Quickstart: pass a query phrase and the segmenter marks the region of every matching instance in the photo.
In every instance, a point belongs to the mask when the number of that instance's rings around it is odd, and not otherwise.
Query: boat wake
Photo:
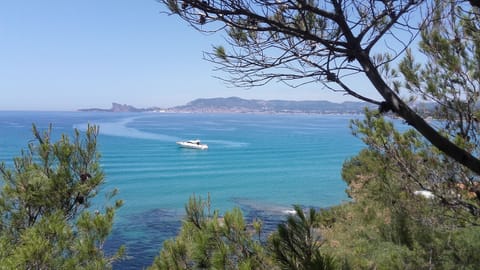
[[[137,117],[131,117],[122,119],[116,122],[98,122],[94,125],[98,125],[100,129],[100,134],[103,135],[122,137],[153,140],[172,142],[178,141],[179,139],[178,137],[161,134],[146,132],[133,128],[126,126],[130,123],[134,121]],[[74,127],[82,131],[86,130],[88,123],[84,123],[82,124],[74,125]]]
[[[210,144],[223,145],[224,147],[233,148],[240,148],[245,147],[249,145],[249,143],[233,141],[221,140],[202,140]]]
[[[174,142],[181,141],[183,138],[162,134],[142,131],[135,128],[129,127],[128,125],[138,119],[142,119],[146,117],[126,117],[113,122],[98,122],[92,123],[99,126],[101,135],[141,139],[154,140],[168,142]],[[226,148],[241,148],[245,147],[249,145],[249,143],[236,141],[222,140],[202,140],[203,142],[214,145]],[[74,127],[82,131],[86,130],[88,123],[75,124]],[[172,130],[172,132],[180,132],[177,130]],[[201,134],[197,134],[198,136],[201,136]]]

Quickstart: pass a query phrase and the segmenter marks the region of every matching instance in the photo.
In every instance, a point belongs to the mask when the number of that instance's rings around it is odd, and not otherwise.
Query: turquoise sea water
[[[125,205],[119,210],[112,236],[105,246],[108,252],[122,244],[126,244],[129,259],[116,264],[114,269],[141,269],[151,264],[161,247],[161,243],[177,233],[183,213],[184,205],[193,193],[205,197],[210,193],[213,207],[222,212],[236,206],[241,208],[248,219],[259,217],[264,220],[267,228],[271,230],[283,219],[293,204],[321,208],[338,204],[347,199],[344,183],[340,174],[343,162],[364,147],[361,141],[353,136],[348,127],[350,119],[359,116],[343,115],[297,115],[217,114],[128,114],[69,112],[0,112],[0,160],[10,164],[12,156],[17,156],[32,138],[30,124],[35,123],[42,130],[52,123],[56,137],[61,133],[71,133],[74,127],[83,131],[88,123],[100,125],[99,145],[102,156],[101,162],[106,176],[106,184],[102,190],[120,189],[119,197],[125,201]],[[204,151],[178,148],[174,141],[197,138],[208,144],[210,149]]]

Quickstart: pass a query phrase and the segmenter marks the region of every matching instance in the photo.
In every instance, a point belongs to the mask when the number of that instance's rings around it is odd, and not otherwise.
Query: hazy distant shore
[[[234,97],[228,98],[219,98],[197,99],[184,105],[167,108],[154,107],[146,108],[137,108],[133,106],[125,104],[112,103],[112,107],[109,109],[94,108],[80,109],[77,111],[113,112],[155,112],[188,113],[262,113],[266,114],[281,113],[323,114],[358,114],[363,112],[365,107],[374,107],[374,105],[363,102],[349,102],[337,103],[326,101],[299,101],[277,100],[248,100]]]

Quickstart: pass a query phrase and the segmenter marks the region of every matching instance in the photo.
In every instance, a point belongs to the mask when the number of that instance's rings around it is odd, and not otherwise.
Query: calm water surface
[[[125,244],[130,258],[115,265],[115,269],[141,269],[150,265],[165,239],[172,237],[177,233],[183,213],[184,205],[193,193],[206,197],[210,192],[213,207],[223,212],[236,206],[241,208],[248,219],[259,217],[263,219],[267,229],[273,229],[293,204],[322,208],[337,204],[347,199],[340,173],[343,162],[364,147],[360,140],[352,136],[348,127],[349,120],[357,116],[315,115],[200,114],[127,114],[72,112],[0,112],[0,160],[10,164],[12,156],[17,156],[33,138],[30,124],[34,123],[41,129],[46,129],[51,122],[56,136],[62,133],[71,133],[74,127],[83,130],[88,123],[100,125],[99,145],[102,156],[101,162],[106,175],[106,185],[101,189],[107,191],[117,187],[120,191],[118,198],[125,200],[125,205],[119,210],[113,233],[105,248],[110,252],[121,244]],[[198,138],[208,144],[210,149],[204,151],[178,148],[174,141]]]

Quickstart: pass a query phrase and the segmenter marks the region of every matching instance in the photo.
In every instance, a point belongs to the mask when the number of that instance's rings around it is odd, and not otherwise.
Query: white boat
[[[208,149],[208,145],[207,144],[203,144],[199,141],[201,140],[190,140],[186,141],[182,141],[176,142],[180,147],[188,148],[205,150]]]

